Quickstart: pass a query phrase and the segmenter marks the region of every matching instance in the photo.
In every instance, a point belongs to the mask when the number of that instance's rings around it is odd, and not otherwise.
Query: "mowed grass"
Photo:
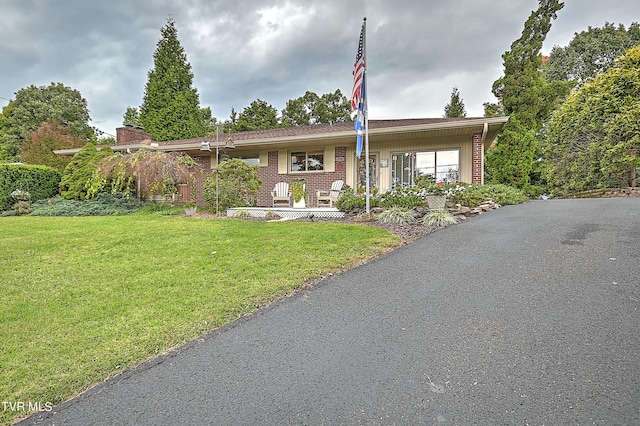
[[[398,245],[400,240],[386,231],[373,227],[334,223],[262,222],[237,220],[136,215],[115,217],[12,217],[0,219],[0,401],[59,403],[119,372],[255,310],[259,305],[281,297],[310,279],[353,265]],[[0,423],[7,423],[28,413],[1,410]]]

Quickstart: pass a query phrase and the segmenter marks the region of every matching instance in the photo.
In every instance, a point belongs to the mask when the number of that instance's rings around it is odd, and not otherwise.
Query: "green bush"
[[[447,196],[448,204],[459,204],[469,207],[475,207],[491,199],[501,205],[519,204],[530,199],[524,191],[510,186],[499,184],[483,185],[445,184],[441,187],[434,185],[430,185],[428,180],[422,180],[420,186],[409,188],[396,188],[370,198],[370,207],[401,207],[405,209],[418,209],[426,206],[426,194],[438,192]],[[364,194],[356,194],[352,189],[347,188],[341,197],[337,200],[336,206],[340,211],[364,211],[366,202]]]
[[[61,178],[60,173],[51,167],[38,165],[8,164],[0,164],[0,211],[10,209],[17,202],[11,195],[12,191],[19,190],[28,192],[30,201],[35,201],[55,196],[58,192]]]
[[[100,192],[105,182],[104,180],[96,179],[97,174],[97,164],[99,160],[113,154],[113,150],[102,150],[98,151],[92,143],[87,143],[81,150],[74,155],[70,163],[65,167],[60,185],[60,192],[63,198],[67,199],[84,200],[94,198],[96,194]]]
[[[140,209],[142,205],[139,201],[133,198],[120,194],[100,193],[95,200],[86,200],[82,201],[74,200],[66,200],[59,196],[48,200],[42,200],[32,204],[31,208],[33,216],[109,216],[124,215],[132,213]]]
[[[240,159],[232,159],[219,164],[220,171],[213,171],[209,178],[204,182],[204,197],[207,204],[214,211],[216,207],[216,194],[220,210],[224,212],[226,209],[236,207],[246,207],[255,206],[257,202],[257,194],[262,185],[262,182],[258,175],[256,166],[253,166]],[[218,180],[215,179],[218,172]]]
[[[412,223],[416,221],[416,215],[414,211],[405,208],[399,207],[392,207],[377,215],[376,220],[382,223],[389,224],[397,224],[401,225],[408,224]]]
[[[487,200],[492,199],[497,203],[501,205],[510,205],[519,204],[530,199],[524,191],[507,185],[499,184],[489,184],[487,185],[459,185],[449,190],[448,198],[452,203],[470,207],[476,207]]]
[[[425,197],[426,193],[423,188],[413,187],[415,188],[396,188],[379,195],[379,206],[384,207],[403,207],[407,209],[425,205]]]
[[[336,206],[337,209],[345,212],[363,210],[366,208],[366,195],[362,192],[357,193],[349,186],[345,185],[343,188],[343,193],[337,201]],[[379,197],[374,195],[370,197],[370,207],[379,207]]]

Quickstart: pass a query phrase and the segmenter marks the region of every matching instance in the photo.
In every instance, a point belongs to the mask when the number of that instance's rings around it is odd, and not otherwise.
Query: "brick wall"
[[[472,144],[472,184],[484,184],[483,166],[484,155],[482,143],[482,134],[478,133],[473,135]]]
[[[286,174],[278,174],[278,151],[270,151],[268,154],[268,166],[258,168],[259,177],[262,181],[262,187],[258,194],[258,206],[265,207],[272,206],[272,199],[271,192],[277,182],[290,182],[294,178],[301,177],[306,180],[307,198],[307,207],[316,207],[317,203],[316,191],[321,190],[329,190],[333,181],[338,180],[346,181],[346,169],[344,160],[346,156],[346,147],[335,147],[335,159],[343,159],[340,162],[336,161],[334,172],[317,172]]]

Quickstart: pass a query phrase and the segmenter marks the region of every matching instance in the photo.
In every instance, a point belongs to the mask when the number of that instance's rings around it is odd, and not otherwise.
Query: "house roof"
[[[432,138],[471,135],[481,132],[488,147],[509,117],[499,117],[463,118],[426,118],[375,120],[368,120],[369,142],[390,142],[414,138]],[[355,144],[355,131],[353,122],[341,122],[330,124],[323,124],[221,134],[217,138],[219,143],[223,145],[229,136],[237,148],[284,148],[294,143],[298,146],[326,144]],[[117,151],[134,150],[144,147],[164,151],[199,151],[202,142],[216,142],[216,135],[189,139],[146,143],[117,144],[110,147]],[[78,149],[56,150],[56,154],[73,155]]]

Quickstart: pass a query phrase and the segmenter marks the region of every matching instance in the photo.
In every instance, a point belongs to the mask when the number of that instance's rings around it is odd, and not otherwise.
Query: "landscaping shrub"
[[[243,210],[238,210],[233,213],[233,217],[236,218],[248,218],[252,217],[251,213],[249,211]]]
[[[207,204],[214,211],[216,207],[216,192],[220,210],[224,212],[226,209],[236,207],[246,207],[255,206],[257,202],[257,194],[262,185],[262,182],[258,175],[256,166],[253,166],[240,159],[231,159],[231,160],[223,162],[218,167],[220,171],[213,171],[204,183],[204,197]],[[218,180],[215,179],[218,172]]]
[[[92,143],[87,143],[80,151],[75,154],[69,164],[65,167],[60,185],[60,193],[63,198],[70,200],[85,200],[93,198],[102,188],[104,181],[96,180],[98,161],[105,157],[114,154],[111,149],[102,150],[98,151]]]
[[[54,196],[58,193],[61,177],[59,172],[52,168],[47,166],[15,164],[0,164],[0,211],[12,209],[17,200],[10,195],[14,190],[19,190],[28,192],[30,201],[36,201]]]
[[[422,221],[424,225],[432,226],[437,227],[442,227],[457,223],[457,221],[453,215],[447,211],[443,210],[438,210],[427,213],[423,218]]]
[[[412,223],[416,221],[415,215],[415,211],[400,207],[392,207],[388,209],[377,215],[376,220],[386,224],[396,224],[401,225],[408,224]]]
[[[483,185],[449,184],[437,184],[427,179],[419,180],[420,185],[409,188],[405,187],[392,189],[382,194],[370,197],[370,207],[401,207],[405,209],[419,209],[426,206],[426,195],[431,194],[442,194],[447,196],[447,205],[458,204],[469,207],[477,207],[482,203],[491,199],[501,205],[519,204],[530,199],[523,190],[501,184]],[[366,201],[364,194],[357,194],[348,187],[335,205],[340,211],[360,213],[364,210]]]
[[[124,215],[132,213],[140,209],[142,205],[139,201],[133,198],[119,194],[102,193],[97,196],[95,200],[86,200],[82,201],[74,200],[66,200],[59,196],[48,200],[42,200],[32,204],[31,208],[33,216],[105,216]]]
[[[384,193],[379,196],[379,206],[384,207],[402,207],[408,209],[425,205],[425,197],[426,193],[423,188],[414,187],[412,188],[403,187],[393,189]]]
[[[522,203],[528,200],[527,194],[521,190],[507,185],[499,184],[491,184],[487,185],[458,185],[448,191],[448,198],[452,203],[470,207],[475,207],[488,200],[493,199],[497,203],[501,205],[510,205]]]
[[[345,212],[362,210],[366,208],[366,195],[362,192],[356,193],[352,188],[347,185],[343,186],[343,193],[337,201],[336,206],[337,209]],[[379,197],[375,195],[370,197],[370,207],[379,207]]]

